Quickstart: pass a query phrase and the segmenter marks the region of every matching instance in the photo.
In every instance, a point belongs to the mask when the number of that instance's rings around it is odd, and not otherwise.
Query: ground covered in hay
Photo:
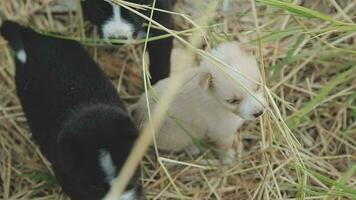
[[[222,41],[235,40],[245,44],[259,59],[262,72],[267,86],[265,90],[270,104],[270,109],[259,122],[248,123],[240,130],[236,140],[238,155],[236,163],[231,166],[221,166],[210,151],[198,157],[191,156],[185,152],[178,154],[156,153],[153,148],[145,156],[142,162],[142,179],[147,199],[221,199],[225,200],[248,199],[356,199],[356,35],[356,1],[352,0],[279,1],[275,0],[221,0],[215,8],[216,12],[209,26],[199,27],[205,31],[208,44],[202,46],[213,46]],[[67,199],[58,186],[47,161],[41,154],[33,140],[17,97],[14,84],[14,67],[11,53],[4,40],[0,40],[0,199]],[[142,44],[126,44],[119,47],[106,44],[97,39],[96,29],[82,19],[80,14],[75,8],[71,12],[56,9],[51,0],[0,0],[0,20],[11,19],[28,24],[46,34],[62,34],[69,39],[76,39],[82,42],[112,80],[123,98],[129,104],[135,102],[143,91],[142,70]],[[178,13],[186,14],[199,25],[200,19],[205,16],[206,8],[211,1],[187,1],[180,0],[174,10]],[[182,15],[176,15],[175,20],[175,30],[180,31],[183,38],[187,38],[198,29]],[[174,45],[178,48],[184,48],[182,44],[176,41]],[[182,50],[174,52],[177,56]]]

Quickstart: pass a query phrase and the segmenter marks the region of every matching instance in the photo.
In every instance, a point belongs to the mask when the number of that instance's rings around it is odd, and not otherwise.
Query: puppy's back
[[[75,109],[82,104],[101,103],[106,103],[121,107],[125,109],[114,87],[97,65],[81,45],[76,42],[60,39],[52,38],[38,34],[30,29],[19,25],[13,22],[6,21],[1,28],[2,35],[7,39],[17,55],[21,52],[25,60],[21,60],[22,57],[16,56],[16,83],[17,93],[34,136],[38,143],[42,146],[51,145],[48,136],[50,134],[56,135],[55,130],[59,129],[61,123],[69,112]]]
[[[85,50],[77,42],[47,37],[12,22],[5,22],[0,31],[18,55],[21,50],[26,57],[16,57],[16,85],[18,95],[35,140],[39,144],[41,151],[51,163],[57,178],[65,192],[74,200],[84,199],[93,200],[102,199],[110,187],[110,183],[115,177],[125,161],[138,134],[137,130],[128,115],[125,107],[117,93],[116,89]],[[142,196],[138,182],[138,170],[127,189],[132,199],[137,199]],[[103,158],[99,156],[102,151],[108,156]]]

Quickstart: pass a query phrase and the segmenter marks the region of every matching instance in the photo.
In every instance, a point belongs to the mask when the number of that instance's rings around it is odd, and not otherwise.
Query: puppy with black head
[[[102,37],[107,38],[115,38],[128,39],[140,37],[146,30],[143,27],[144,19],[127,9],[114,4],[109,1],[101,0],[82,0],[81,3],[84,16],[94,24],[98,26]],[[173,41],[173,37],[168,37],[166,38],[148,42],[148,50],[150,61],[149,71],[152,78],[150,83],[154,84],[160,80],[168,77],[170,72],[170,60]],[[159,11],[154,11],[153,20],[168,28],[172,28],[172,20],[170,14]],[[174,1],[170,0],[156,0],[156,4],[155,8],[163,10],[171,11],[173,6]],[[153,0],[127,0],[127,2],[145,5],[152,5]],[[158,36],[166,34],[164,31],[152,28],[149,32],[154,36]],[[146,11],[139,11],[147,16],[150,15],[151,10],[147,9]]]
[[[65,193],[74,200],[96,200],[105,199],[106,194],[125,161],[138,135],[138,131],[128,115],[127,111],[115,88],[90,56],[78,42],[52,38],[38,34],[29,29],[10,21],[5,21],[0,30],[2,35],[9,43],[15,53],[16,73],[15,77],[17,93],[34,137],[42,152],[52,164],[56,176]],[[123,196],[116,198],[122,200],[131,199],[129,200],[143,199],[142,190],[138,183],[139,171],[127,187]]]

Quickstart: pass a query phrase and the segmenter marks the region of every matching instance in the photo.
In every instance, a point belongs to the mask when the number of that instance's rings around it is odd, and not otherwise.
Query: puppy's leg
[[[151,80],[151,84],[153,85],[160,80],[161,80],[168,77],[170,73],[170,64],[171,52],[173,44],[173,39],[174,38],[170,37],[169,38],[161,39],[162,40],[153,41],[148,43],[148,49],[150,61],[149,71],[152,78]]]
[[[149,69],[151,77],[152,77],[151,82],[152,85],[158,81],[168,77],[170,73],[170,65],[171,53],[173,45],[173,37],[170,37],[162,39],[156,40],[148,43],[148,50],[150,62],[150,66]],[[156,11],[154,14],[153,19],[165,27],[170,29],[172,26],[172,20],[170,14]],[[157,7],[164,10],[168,10],[168,11],[172,10],[172,5],[170,1],[165,0],[157,2]],[[158,36],[166,34],[166,32],[161,30],[155,29],[151,29],[151,33],[155,36]]]
[[[232,134],[224,135],[221,137],[215,140],[215,142],[217,150],[217,154],[222,164],[226,165],[231,164],[235,161],[235,155],[236,153],[234,147],[234,139],[235,135],[233,132]]]
[[[216,153],[222,164],[230,164],[235,160],[235,156],[234,141],[236,134],[237,130],[241,123],[238,121],[234,115],[225,115],[225,114],[220,118],[225,119],[218,122],[220,123],[211,123],[209,127],[209,131],[207,132],[208,136],[215,144],[215,149]]]
[[[195,156],[200,154],[201,152],[201,150],[194,144],[190,146],[187,148],[187,150],[191,155]]]

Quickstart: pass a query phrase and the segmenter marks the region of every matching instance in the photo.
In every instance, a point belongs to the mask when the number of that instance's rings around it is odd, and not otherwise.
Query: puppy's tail
[[[25,63],[27,55],[24,49],[24,45],[23,38],[24,27],[12,21],[4,21],[0,29],[0,32],[2,36],[6,39],[11,47],[15,52],[16,53],[16,57],[20,62]]]

